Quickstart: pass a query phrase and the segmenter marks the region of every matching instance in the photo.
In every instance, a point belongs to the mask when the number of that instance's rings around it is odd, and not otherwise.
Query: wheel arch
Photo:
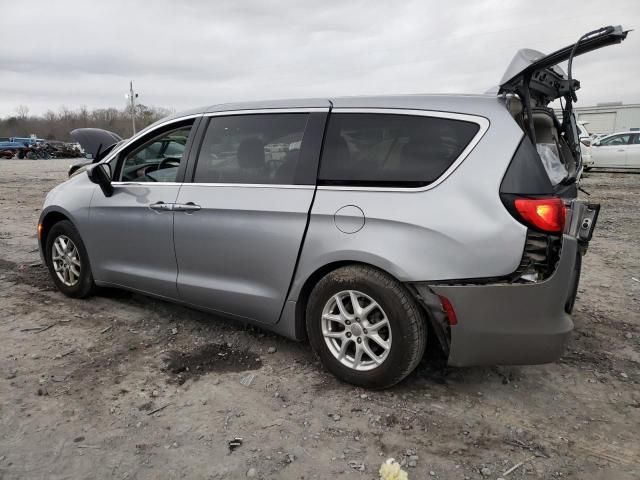
[[[39,228],[39,238],[40,252],[43,260],[46,260],[46,247],[47,237],[52,227],[61,221],[67,220],[77,228],[70,215],[63,211],[56,209],[51,209],[42,213],[38,226]]]
[[[401,281],[392,273],[378,265],[358,260],[341,260],[328,263],[318,268],[309,275],[300,287],[296,302],[295,313],[295,327],[296,337],[301,340],[306,340],[308,336],[306,324],[306,309],[310,294],[317,283],[326,275],[342,267],[352,265],[360,265],[369,267],[380,271],[390,276],[401,284],[405,286],[410,295],[415,299],[418,306],[424,313],[424,317],[427,324],[432,322],[433,316],[419,299],[416,295],[416,291],[412,288],[409,288],[405,283]]]

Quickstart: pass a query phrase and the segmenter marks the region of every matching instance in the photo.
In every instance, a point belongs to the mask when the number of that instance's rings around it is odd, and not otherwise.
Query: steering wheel
[[[157,182],[158,180],[148,174],[154,171],[157,171],[157,169],[155,165],[149,165],[151,166],[147,166],[142,169],[142,176],[147,179],[154,182]]]
[[[169,166],[179,167],[180,161],[181,160],[171,157],[167,157],[160,161],[157,165],[156,171],[160,170]],[[168,164],[173,163],[173,166]]]
[[[158,164],[146,166],[143,170],[143,176],[151,181],[158,182],[157,179],[149,175],[150,173],[158,171],[165,168],[175,167],[179,167],[180,162],[178,159],[169,157],[162,160]]]

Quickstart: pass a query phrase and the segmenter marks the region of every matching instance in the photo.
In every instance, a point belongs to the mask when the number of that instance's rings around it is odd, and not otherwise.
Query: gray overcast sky
[[[640,29],[640,1],[532,0],[437,1],[433,0],[353,1],[332,0],[314,1],[174,1],[64,0],[60,1],[0,0],[3,21],[0,31],[0,117],[15,114],[17,105],[26,104],[33,114],[62,106],[123,107],[129,80],[133,79],[141,103],[179,110],[206,104],[257,99],[390,93],[436,93],[451,92],[482,93],[497,83],[517,48],[528,47],[548,52],[576,41],[581,34],[603,25],[622,24],[625,28]],[[635,32],[621,45],[609,47],[578,58],[574,64],[574,76],[582,81],[578,106],[607,101],[640,102],[640,31]]]

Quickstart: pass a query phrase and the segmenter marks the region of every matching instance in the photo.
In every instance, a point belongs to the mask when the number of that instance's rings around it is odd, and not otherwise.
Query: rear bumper
[[[450,326],[451,338],[448,364],[455,366],[537,364],[556,361],[563,353],[573,328],[571,317],[564,309],[577,278],[574,273],[577,251],[576,237],[565,235],[561,254],[556,271],[546,281],[529,284],[447,285],[428,285],[432,291],[449,299],[457,315],[457,325]]]

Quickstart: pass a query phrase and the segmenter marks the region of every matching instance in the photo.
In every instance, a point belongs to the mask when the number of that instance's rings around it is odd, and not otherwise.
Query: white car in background
[[[640,168],[640,131],[627,131],[614,133],[599,139],[592,143],[591,152],[592,167],[597,168],[636,169]]]
[[[586,127],[586,122],[578,121],[576,125],[578,130],[579,138],[581,144],[580,146],[583,165],[585,171],[587,171],[593,167],[593,162],[591,152],[592,136],[588,131]]]

